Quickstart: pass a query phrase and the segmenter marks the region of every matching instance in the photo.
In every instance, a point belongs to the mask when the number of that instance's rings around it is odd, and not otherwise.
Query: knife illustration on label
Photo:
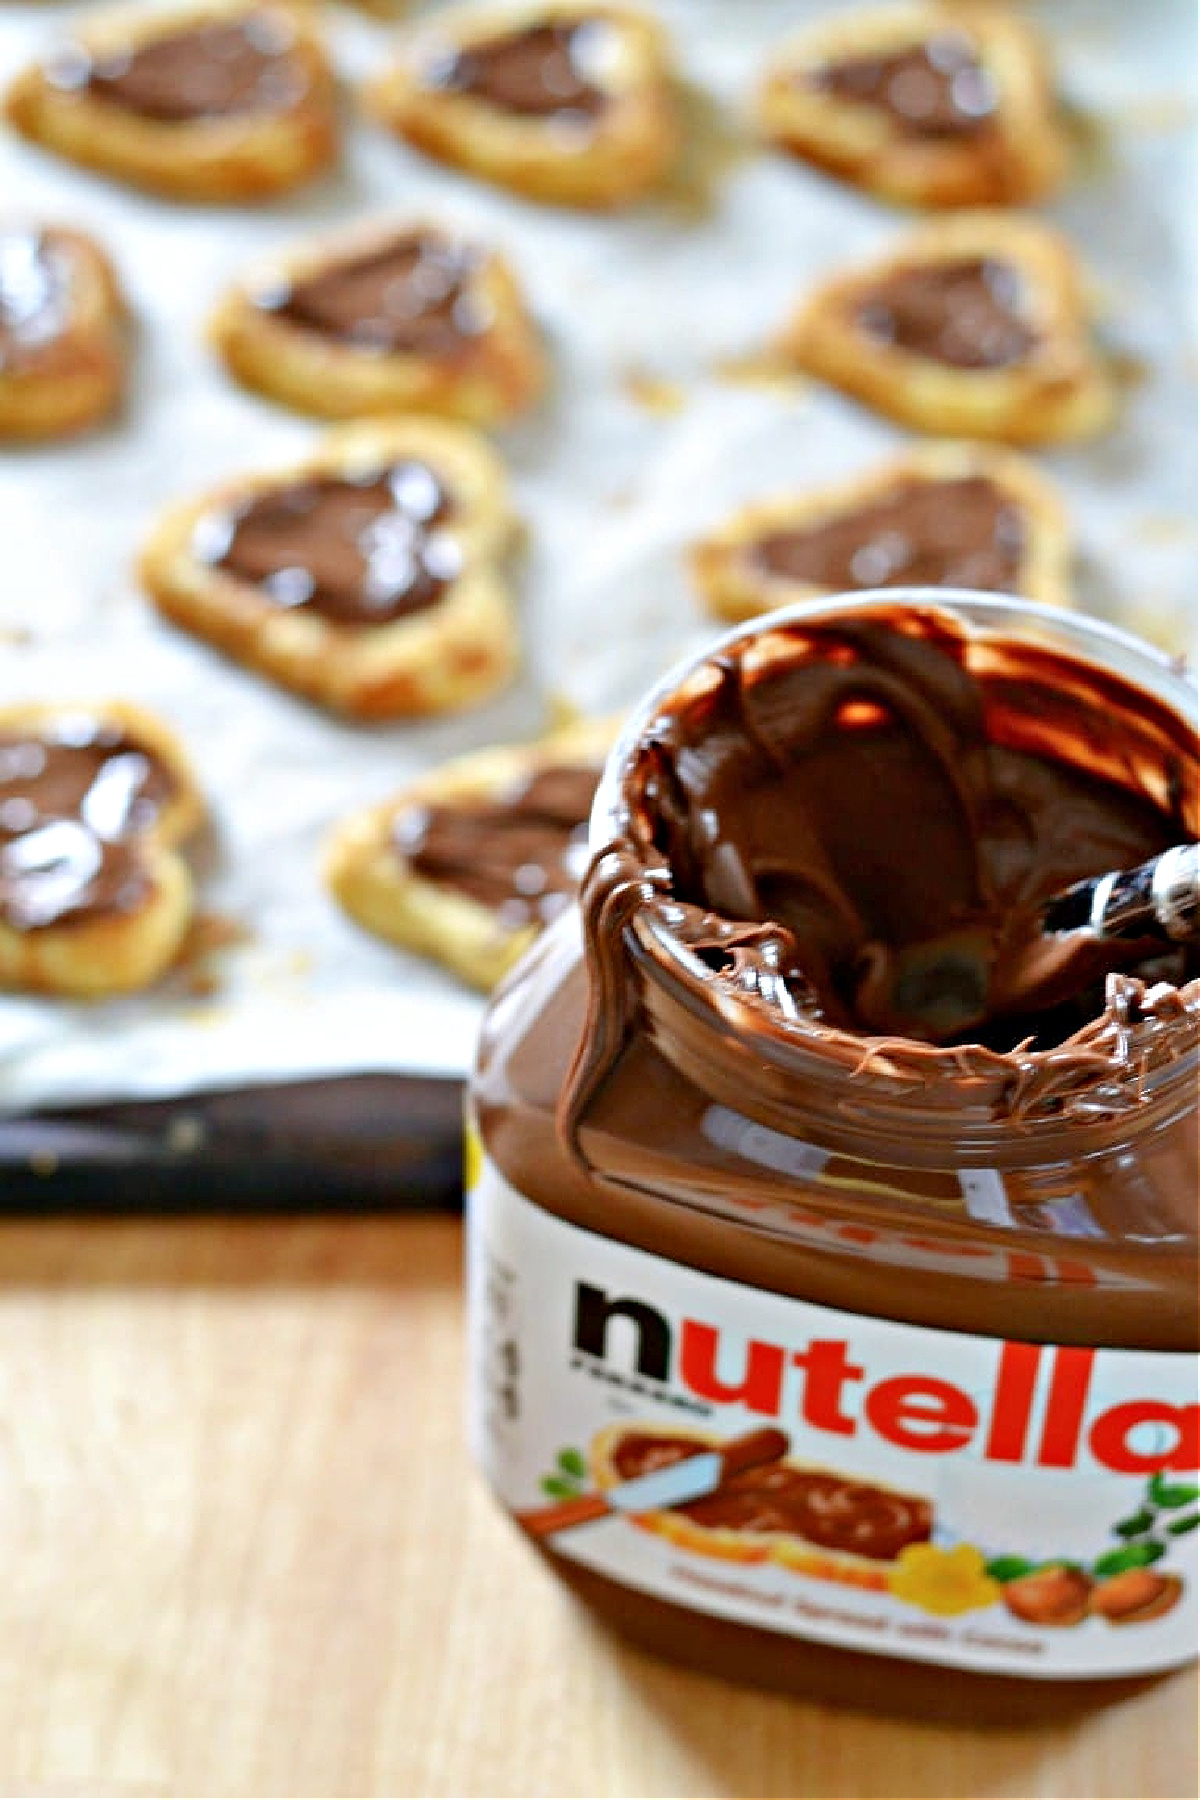
[[[546,1537],[618,1514],[634,1515],[669,1509],[711,1494],[733,1476],[752,1467],[780,1460],[791,1446],[786,1434],[775,1428],[761,1428],[730,1440],[719,1449],[702,1449],[667,1466],[592,1493],[584,1494],[517,1514],[519,1524],[534,1537]]]

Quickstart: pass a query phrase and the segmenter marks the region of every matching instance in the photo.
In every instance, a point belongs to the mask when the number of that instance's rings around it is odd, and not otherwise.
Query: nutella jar
[[[499,1497],[562,1576],[620,1630],[648,1646],[734,1677],[845,1701],[981,1720],[1060,1709],[1190,1661],[1197,1649],[1197,1060],[1200,953],[1159,934],[1121,942],[1044,931],[1044,902],[1075,881],[1135,865],[1198,833],[1195,692],[1159,654],[1100,623],[1013,600],[897,590],[772,613],[731,635],[657,688],[628,724],[600,783],[580,904],[560,917],[495,995],[482,1032],[468,1149],[473,1450]]]

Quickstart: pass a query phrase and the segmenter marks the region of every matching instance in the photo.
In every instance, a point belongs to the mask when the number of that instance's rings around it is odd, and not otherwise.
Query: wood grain
[[[0,1783],[4,1794],[283,1796],[418,1795],[1093,1796],[1187,1796],[1196,1794],[1196,1690],[1190,1672],[1067,1727],[1001,1734],[891,1722],[748,1692],[656,1663],[608,1638],[537,1563],[470,1474],[462,1447],[458,1224],[447,1218],[11,1223],[0,1226]]]

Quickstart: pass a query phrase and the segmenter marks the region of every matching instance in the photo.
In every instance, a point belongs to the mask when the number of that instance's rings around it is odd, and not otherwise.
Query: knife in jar
[[[762,1428],[730,1440],[718,1448],[700,1451],[669,1465],[602,1490],[517,1514],[518,1523],[534,1537],[545,1537],[617,1514],[633,1515],[669,1509],[712,1494],[736,1473],[782,1458],[790,1447],[787,1435],[776,1428]]]

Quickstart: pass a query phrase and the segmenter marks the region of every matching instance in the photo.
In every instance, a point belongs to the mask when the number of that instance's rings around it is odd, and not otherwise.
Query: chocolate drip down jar
[[[1197,1066],[1200,960],[1194,945],[1044,931],[1044,902],[1075,881],[1135,865],[1198,833],[1195,692],[1159,654],[1100,623],[1018,602],[913,589],[793,608],[755,620],[667,679],[630,719],[601,779],[579,907],[563,914],[492,999],[480,1046],[469,1140],[471,1425],[476,1456],[499,1497],[562,1576],[627,1636],[735,1677],[868,1703],[1019,1717],[1050,1695],[1103,1699],[1119,1683],[1185,1664],[1197,1651]]]

